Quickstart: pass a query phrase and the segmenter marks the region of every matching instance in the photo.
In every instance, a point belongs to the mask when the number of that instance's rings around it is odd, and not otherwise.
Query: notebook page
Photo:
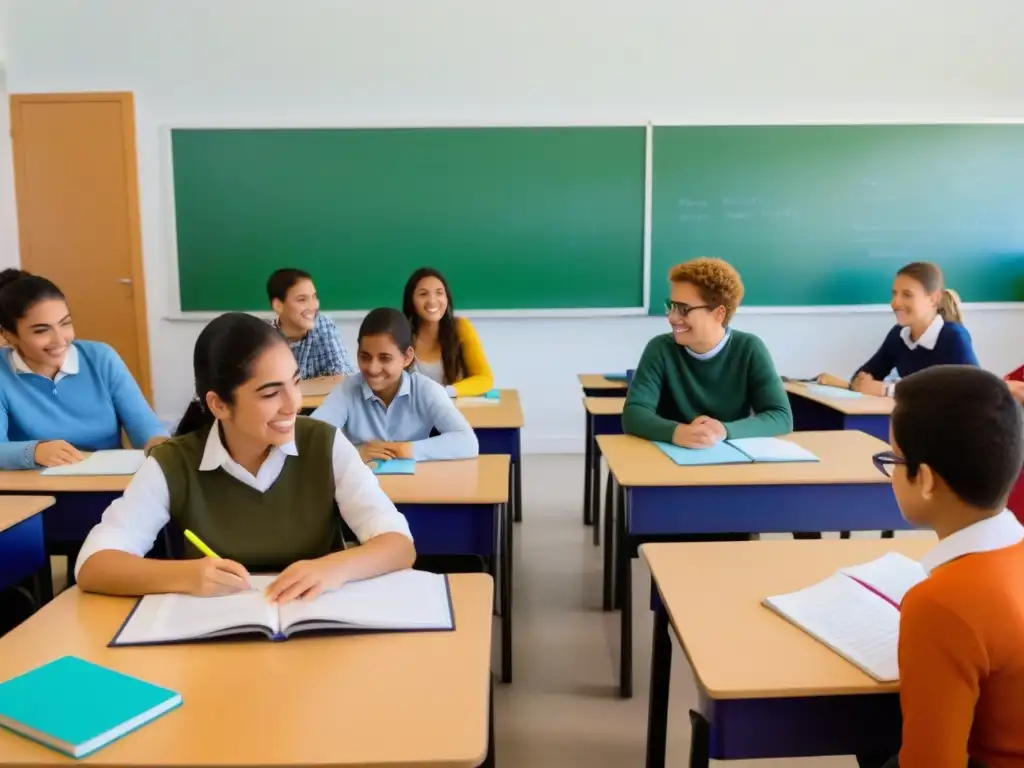
[[[404,570],[357,582],[351,582],[337,590],[323,594],[310,603],[295,601],[280,606],[281,626],[284,631],[301,622],[333,622],[352,628],[379,629],[450,629],[453,625],[446,578],[442,575],[412,570]]]
[[[890,552],[881,557],[869,562],[841,569],[840,572],[869,584],[897,604],[901,603],[907,591],[925,579],[927,575],[920,563],[900,553]]]
[[[245,592],[216,597],[198,597],[182,594],[149,595],[144,597],[117,638],[115,645],[138,643],[156,643],[199,638],[239,627],[262,626],[275,633],[279,631],[276,608],[269,604],[264,595],[265,590],[275,577],[271,575],[251,576],[252,589]]]
[[[92,453],[82,461],[77,463],[52,467],[42,470],[41,474],[48,476],[114,476],[121,475],[128,476],[133,475],[140,470],[146,458],[143,450],[122,450],[103,450]]]
[[[820,583],[797,592],[766,598],[763,603],[878,681],[886,682],[899,680],[898,659],[899,612],[884,600],[845,576],[837,574]]]
[[[775,438],[744,438],[729,440],[728,442],[756,462],[817,462],[818,458],[811,452],[796,443]]]
[[[690,449],[663,442],[654,442],[655,446],[669,457],[676,464],[682,466],[700,466],[751,463],[750,458],[727,442],[720,442],[710,447],[701,449]]]

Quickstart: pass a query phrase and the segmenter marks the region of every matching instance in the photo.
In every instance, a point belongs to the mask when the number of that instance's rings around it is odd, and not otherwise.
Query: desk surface
[[[485,573],[450,576],[456,631],[297,638],[283,643],[253,641],[111,649],[106,647],[135,601],[84,594],[72,587],[0,641],[0,680],[9,678],[62,655],[71,654],[175,690],[183,696],[183,706],[86,758],[82,764],[128,766],[165,765],[244,766],[477,766],[487,750],[493,582]],[[7,731],[0,731],[0,765],[41,766],[72,764],[76,762]]]
[[[41,512],[55,503],[55,498],[46,496],[9,496],[0,498],[0,533]]]
[[[581,386],[585,389],[610,389],[608,390],[620,389],[625,390],[628,386],[626,381],[613,381],[608,379],[602,374],[578,374],[578,379]]]
[[[808,389],[806,384],[797,382],[785,382],[784,387],[789,393],[826,406],[835,410],[845,415],[858,416],[891,415],[895,402],[893,398],[885,397],[865,396],[858,398],[832,398],[820,395]]]
[[[874,559],[889,551],[897,551],[917,559],[936,544],[934,535],[898,539],[689,543],[681,544],[645,543],[640,550],[655,579],[677,637],[700,684],[712,699],[774,698],[887,692],[897,690],[897,683],[880,684],[817,641],[761,604],[763,598],[807,587],[830,576],[840,568]]]
[[[762,485],[862,483],[890,483],[889,479],[874,467],[871,456],[890,447],[878,439],[859,431],[840,431],[798,432],[782,437],[806,448],[819,458],[820,462],[774,463],[757,463],[690,467],[677,465],[652,443],[630,435],[603,435],[596,438],[601,452],[617,482],[624,487]]]
[[[322,377],[300,381],[299,388],[303,396],[303,407],[317,407],[323,399],[345,376],[334,376]],[[315,404],[308,406],[306,404],[307,399],[315,399],[317,400]]]
[[[626,398],[612,397],[583,397],[585,410],[591,415],[596,416],[609,416],[622,415]]]
[[[508,502],[510,457],[506,455],[482,455],[475,459],[452,461],[418,462],[415,475],[382,475],[378,477],[381,487],[394,504],[502,504]]]
[[[495,504],[508,502],[508,481],[510,457],[506,455],[485,455],[472,460],[418,463],[415,474],[410,476],[379,476],[381,486],[394,503],[414,503]],[[131,480],[131,476],[44,476],[34,470],[0,472],[0,493],[70,493],[93,492],[122,493]],[[12,498],[0,496],[0,504]]]

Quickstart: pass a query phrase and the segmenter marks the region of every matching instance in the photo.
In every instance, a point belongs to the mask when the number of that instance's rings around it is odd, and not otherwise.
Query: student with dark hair
[[[287,341],[297,361],[302,379],[351,374],[354,369],[336,326],[332,320],[320,312],[319,300],[310,275],[302,270],[289,268],[276,270],[267,281],[267,293],[273,310],[277,316],[273,324]]]
[[[412,332],[408,320],[396,309],[381,308],[370,311],[359,329],[357,357],[360,373],[347,378],[336,386],[312,416],[338,427],[357,445],[364,461],[406,458],[421,460],[444,460],[470,458],[478,455],[478,443],[475,433],[441,386],[420,373],[407,371],[414,358]]]
[[[408,279],[403,292],[403,313],[411,324],[416,358],[413,369],[442,385],[450,396],[480,396],[494,387],[494,379],[482,345],[474,327],[468,319],[454,316],[454,305],[448,284],[439,271],[425,267],[417,270]]]
[[[0,348],[0,470],[29,469],[81,462],[83,451],[121,448],[123,428],[133,446],[148,449],[167,438],[167,431],[154,414],[123,361],[111,347],[103,343],[76,340],[71,314],[62,291],[48,279],[11,268],[0,273],[0,333],[8,346]]]
[[[913,262],[898,271],[893,283],[891,304],[897,323],[889,332],[878,351],[857,371],[849,384],[840,378],[825,374],[819,378],[820,383],[848,387],[856,391],[875,396],[892,395],[896,381],[885,381],[895,372],[896,380],[934,365],[951,364],[978,365],[971,338],[963,323],[963,314],[959,294],[945,286],[942,270],[936,265],[926,262]]]
[[[247,589],[251,571],[283,571],[268,589],[267,598],[280,603],[311,597],[344,584],[411,566],[416,558],[408,524],[385,494],[350,442],[334,427],[298,415],[301,399],[296,362],[279,334],[266,323],[248,314],[230,313],[213,320],[200,334],[193,353],[197,399],[190,405],[171,441],[154,449],[121,498],[113,502],[84,543],[77,561],[78,585],[85,590],[122,596],[165,592],[216,595]],[[172,519],[180,529],[190,529],[220,557],[203,557],[190,543],[182,562],[144,559],[163,527]],[[336,552],[339,512],[362,545]]]
[[[899,757],[886,765],[907,768],[960,768],[969,764],[999,768],[1024,765],[1024,593],[1024,528],[1004,506],[1011,487],[1020,475],[1024,453],[1022,410],[998,376],[971,366],[937,366],[904,378],[896,387],[890,439],[892,450],[876,455],[875,464],[892,479],[893,492],[904,517],[914,525],[935,530],[939,544],[920,561],[930,576],[907,593],[901,605],[899,661],[903,737]],[[860,757],[861,766],[881,765],[882,761]]]

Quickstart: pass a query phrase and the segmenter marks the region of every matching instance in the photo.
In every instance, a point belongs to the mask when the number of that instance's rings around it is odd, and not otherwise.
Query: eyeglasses
[[[688,316],[690,312],[700,309],[713,309],[708,305],[703,305],[691,306],[685,303],[672,301],[671,299],[666,299],[664,303],[666,313],[670,314],[674,311],[684,318]]]
[[[875,454],[872,458],[874,466],[883,474],[891,479],[895,467],[901,465],[907,465],[907,461],[904,459],[895,455],[892,451],[886,451]]]

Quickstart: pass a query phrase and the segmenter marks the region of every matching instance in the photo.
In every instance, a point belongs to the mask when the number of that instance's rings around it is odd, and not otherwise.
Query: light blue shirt
[[[332,390],[311,416],[340,428],[352,443],[358,445],[374,440],[412,443],[414,459],[418,461],[475,458],[479,452],[478,440],[467,420],[456,407],[442,386],[419,373],[403,372],[398,392],[389,406],[373,393],[360,373],[347,377]],[[435,429],[439,434],[430,436]]]

